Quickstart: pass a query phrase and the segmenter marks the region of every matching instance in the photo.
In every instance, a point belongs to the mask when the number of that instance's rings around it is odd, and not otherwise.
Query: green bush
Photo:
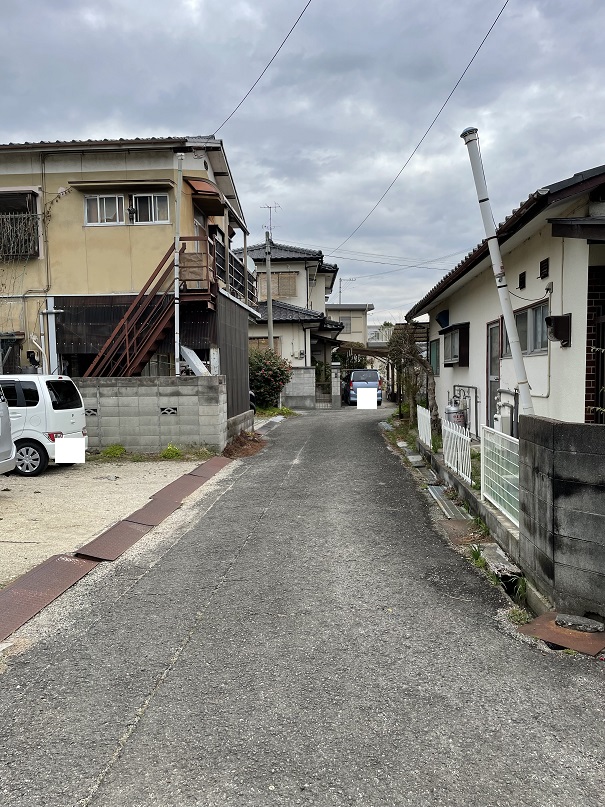
[[[181,458],[183,453],[181,449],[171,443],[169,443],[167,447],[160,452],[160,458],[165,459],[177,459]]]
[[[101,456],[105,458],[109,458],[116,459],[122,457],[126,452],[125,447],[119,444],[113,444],[108,446],[101,451]]]
[[[292,366],[272,350],[259,351],[251,349],[249,359],[250,381],[250,387],[256,395],[256,403],[259,408],[273,407],[278,405],[280,393],[292,377]]]

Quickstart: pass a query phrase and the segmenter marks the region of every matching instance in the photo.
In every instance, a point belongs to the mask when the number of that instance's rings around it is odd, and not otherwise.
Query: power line
[[[403,166],[377,202],[361,222],[345,240],[337,247],[335,251],[339,250],[343,245],[349,241],[368,219],[381,203],[401,175],[416,153],[426,138],[470,68],[479,52],[504,11],[510,0],[506,0],[472,57],[437,113],[406,161]]]
[[[218,128],[214,130],[214,137],[236,113],[246,100],[260,81],[285,44],[312,1],[313,0],[308,0],[308,1],[291,28],[270,60],[254,83],[239,103],[231,113]]]
[[[403,256],[380,253],[346,249],[341,251],[339,248],[323,247],[319,244],[297,241],[299,240],[295,239],[296,244],[326,251],[332,256],[338,257],[345,260],[354,260],[348,255],[356,255],[383,258],[389,258],[395,260],[400,260],[405,261],[410,259]],[[442,261],[459,255],[468,253],[471,250],[467,249],[465,250],[460,250],[434,258],[427,259],[424,263]],[[348,254],[337,256],[333,255],[337,250]]]

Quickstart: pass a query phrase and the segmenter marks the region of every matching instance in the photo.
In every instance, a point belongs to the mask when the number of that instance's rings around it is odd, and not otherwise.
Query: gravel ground
[[[200,464],[199,460],[187,461],[100,462],[92,461],[69,467],[54,464],[40,477],[24,478],[13,474],[0,477],[0,588],[55,554],[73,552],[111,525],[143,506],[154,493]]]
[[[154,493],[200,464],[201,460],[157,461],[134,462],[130,461],[102,462],[93,460],[81,465],[67,466],[51,464],[45,473],[36,478],[24,478],[14,474],[0,476],[0,588],[7,584],[55,554],[73,552],[113,524],[143,506]],[[256,419],[255,430],[265,424],[268,419]]]

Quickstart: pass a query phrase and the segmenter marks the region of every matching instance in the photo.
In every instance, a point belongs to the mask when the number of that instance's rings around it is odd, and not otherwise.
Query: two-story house
[[[290,406],[332,406],[331,379],[332,352],[338,345],[338,336],[345,325],[331,319],[326,312],[326,302],[333,289],[338,271],[337,265],[324,263],[323,252],[271,242],[271,283],[273,335],[273,349],[290,363],[294,370],[293,380],[284,394]],[[259,319],[249,324],[250,347],[264,348],[268,347],[268,325],[266,243],[247,247],[247,255],[255,262],[257,278]]]
[[[326,312],[326,301],[332,291],[338,270],[336,265],[324,263],[322,252],[271,242],[271,273],[272,307],[274,330],[274,349],[295,367],[307,367],[317,363],[330,364],[332,351],[337,344],[337,337],[344,325],[329,318]],[[265,244],[248,246],[247,255],[255,262],[260,316],[257,322],[250,324],[249,335],[253,347],[266,347],[268,338],[267,313],[267,279],[265,253]]]
[[[226,375],[230,416],[249,409],[247,373],[248,322],[255,299],[255,279],[230,249],[231,238],[240,229],[246,246],[247,228],[222,141],[211,137],[155,138],[0,144],[0,365],[7,373],[38,364],[48,372],[67,372],[74,376],[174,375],[180,358],[175,330],[192,363],[212,365],[212,373]]]

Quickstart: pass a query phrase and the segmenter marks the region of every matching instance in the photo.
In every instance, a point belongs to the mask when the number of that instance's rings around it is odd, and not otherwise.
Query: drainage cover
[[[55,555],[25,574],[0,592],[0,641],[5,639],[78,581],[97,565],[97,560],[83,559],[67,555]]]
[[[114,561],[151,529],[150,525],[121,521],[116,524],[88,543],[78,549],[77,555],[107,561]]]

